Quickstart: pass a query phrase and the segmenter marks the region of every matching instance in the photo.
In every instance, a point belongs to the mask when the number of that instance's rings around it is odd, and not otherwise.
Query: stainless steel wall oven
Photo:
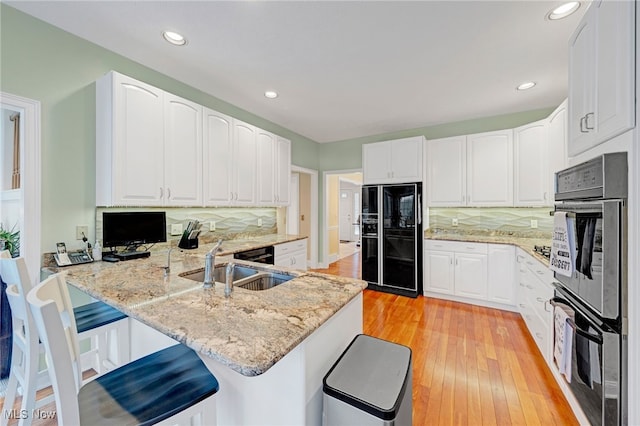
[[[569,315],[571,326],[574,330],[572,343],[570,388],[591,423],[595,425],[618,425],[627,423],[627,273],[627,222],[628,165],[626,153],[609,153],[556,173],[555,212],[566,212],[570,225],[569,230],[575,245],[574,269],[570,277],[554,272],[556,290],[552,304],[561,306]]]

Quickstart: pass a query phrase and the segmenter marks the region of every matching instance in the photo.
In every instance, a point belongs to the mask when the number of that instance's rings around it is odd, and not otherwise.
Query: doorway
[[[286,225],[287,233],[304,236],[308,238],[307,243],[307,261],[310,269],[318,266],[318,171],[304,168],[292,164],[290,202],[286,214]]]
[[[325,267],[339,259],[352,255],[359,250],[359,233],[360,197],[362,182],[362,174],[360,170],[347,170],[345,171],[336,171],[324,172],[325,188],[324,225],[323,266]]]

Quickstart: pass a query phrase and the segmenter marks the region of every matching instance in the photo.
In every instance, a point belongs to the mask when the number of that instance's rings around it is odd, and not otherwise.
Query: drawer
[[[301,239],[303,240],[298,240],[286,243],[280,244],[274,246],[274,255],[277,256],[287,254],[298,251],[302,250],[306,250],[307,244],[307,239]]]
[[[545,265],[538,260],[527,254],[524,260],[524,262],[529,269],[542,280],[550,282],[553,278],[553,272]]]
[[[550,330],[542,319],[535,313],[531,311],[527,311],[523,316],[523,317],[531,335],[541,353],[546,361],[548,362],[550,355],[549,346],[551,337]]]
[[[458,253],[471,253],[488,254],[488,245],[485,243],[463,242],[455,241],[437,240],[425,239],[424,248],[429,250],[446,251],[450,251]]]

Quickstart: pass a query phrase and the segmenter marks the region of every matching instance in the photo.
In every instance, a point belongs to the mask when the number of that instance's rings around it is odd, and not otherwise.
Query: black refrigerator
[[[422,293],[422,226],[421,195],[422,183],[412,183],[410,184],[378,185],[366,185],[362,187],[361,236],[362,279],[368,282],[368,288],[412,297]]]

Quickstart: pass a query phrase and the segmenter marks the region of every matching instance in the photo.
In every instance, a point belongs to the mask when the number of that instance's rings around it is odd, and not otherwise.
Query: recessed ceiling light
[[[527,82],[525,82],[517,86],[517,90],[522,91],[527,90],[533,88],[536,84],[535,82],[531,81]]]
[[[548,13],[546,17],[550,20],[556,20],[564,18],[570,15],[576,11],[580,6],[580,2],[576,1],[572,1],[563,4],[557,7]]]
[[[170,43],[175,45],[182,46],[186,44],[187,40],[181,34],[171,31],[164,31],[163,34],[164,39]]]
[[[273,99],[278,97],[278,93],[274,91],[265,91],[264,96],[270,99]]]

